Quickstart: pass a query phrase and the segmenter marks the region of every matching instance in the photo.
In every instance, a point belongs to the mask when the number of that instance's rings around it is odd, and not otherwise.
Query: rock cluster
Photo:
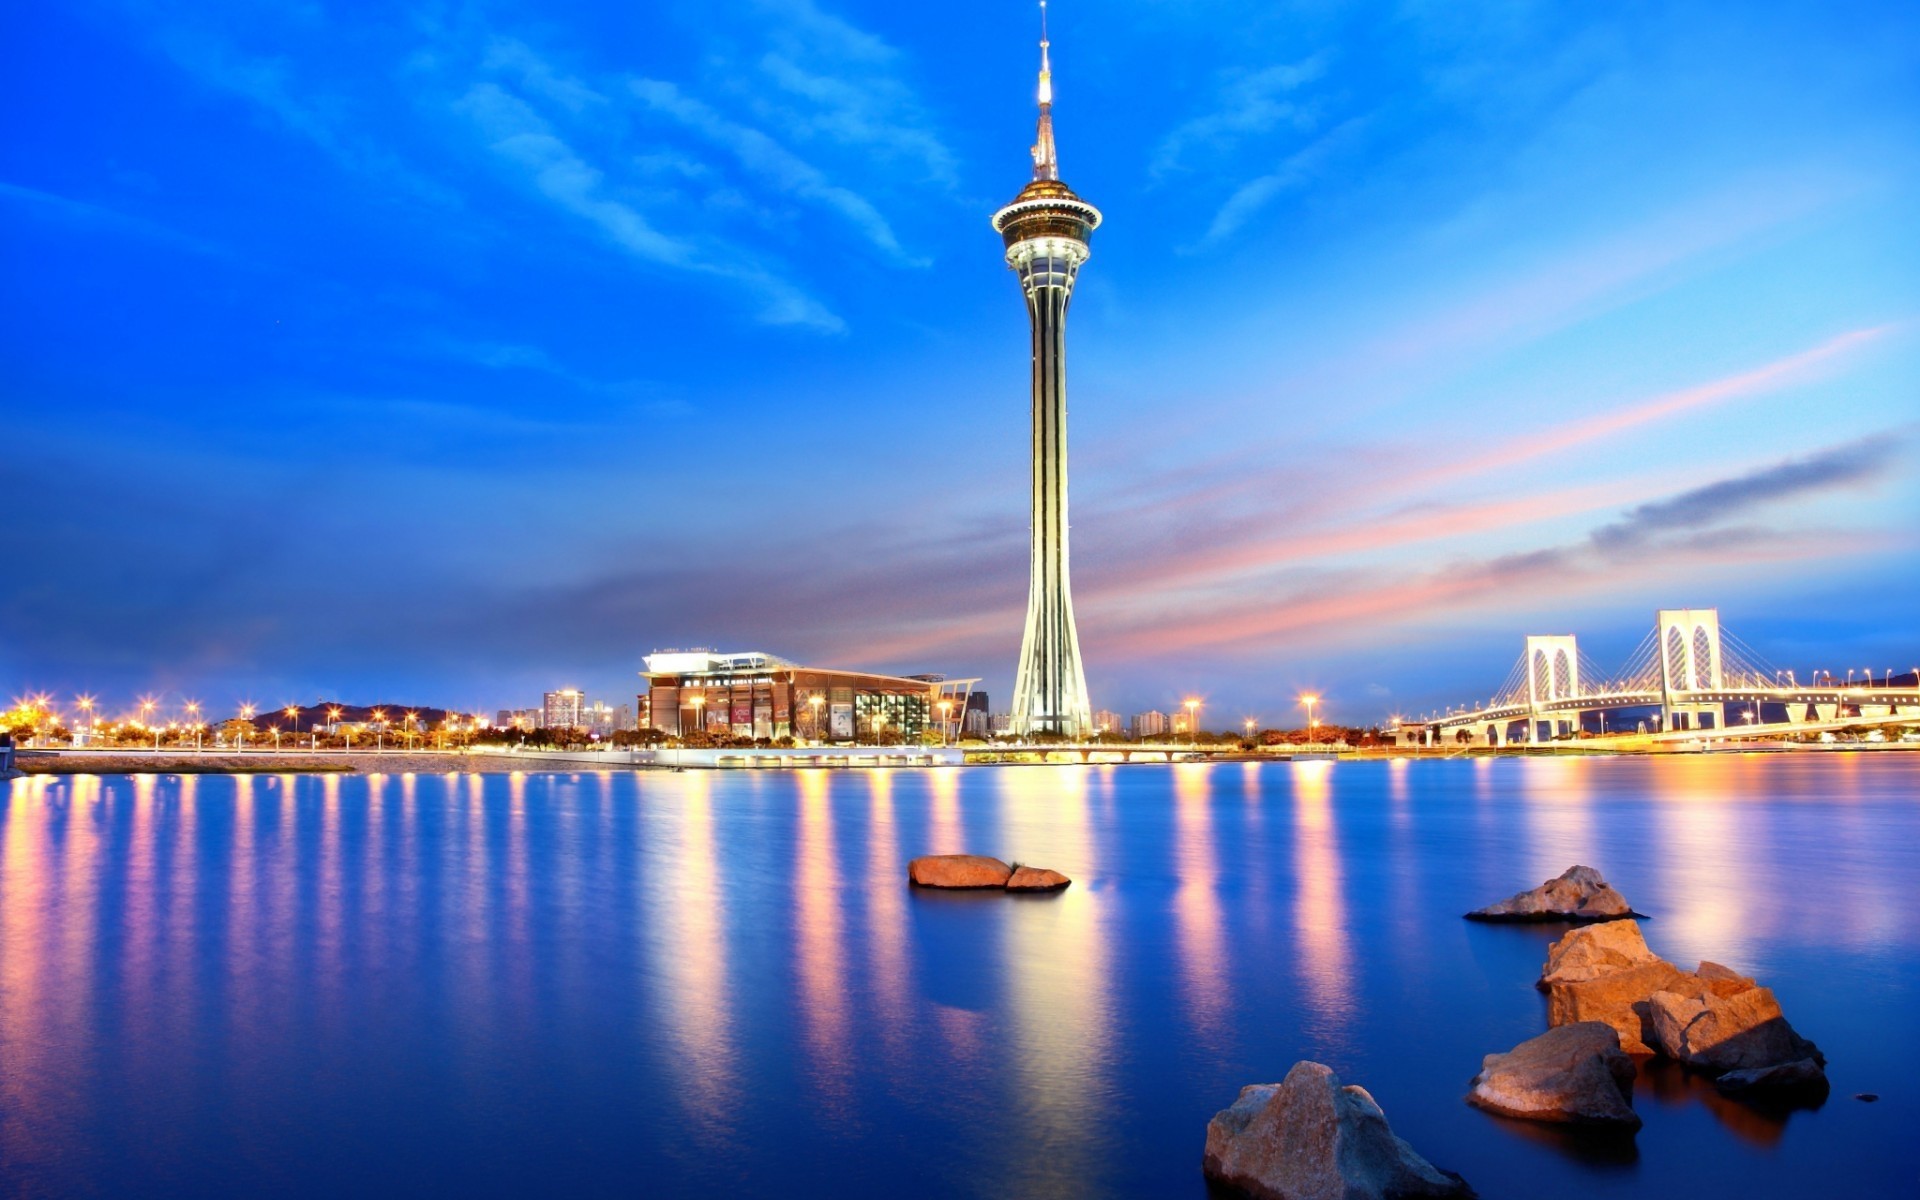
[[[1636,916],[1624,898],[1592,867],[1575,865],[1558,877],[1530,890],[1521,892],[1506,900],[1465,914],[1469,919],[1495,922],[1608,921]]]
[[[1061,873],[1045,869],[1010,865],[996,858],[972,855],[951,854],[918,857],[908,864],[909,883],[915,886],[946,889],[996,889],[1019,892],[1041,892],[1062,890],[1072,881]]]
[[[1702,961],[1694,971],[1684,970],[1648,952],[1635,923],[1570,931],[1551,948],[1540,981],[1549,994],[1548,1017],[1552,1028],[1600,1021],[1617,1032],[1622,1050],[1632,1054],[1663,1055],[1719,1079],[1717,1084],[1729,1094],[1799,1096],[1825,1092],[1824,1058],[1815,1045],[1792,1030],[1771,990],[1723,965]]]
[[[1304,1060],[1295,1064],[1281,1083],[1246,1086],[1232,1106],[1216,1114],[1208,1125],[1203,1166],[1207,1179],[1231,1191],[1261,1200],[1413,1200],[1417,1198],[1473,1197],[1476,1193],[1457,1175],[1436,1168],[1392,1132],[1379,1106],[1362,1087],[1342,1085],[1330,1067]]]

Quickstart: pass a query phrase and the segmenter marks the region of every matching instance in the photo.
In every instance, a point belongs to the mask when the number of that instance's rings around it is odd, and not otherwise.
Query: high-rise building
[[[995,213],[991,224],[1002,235],[1007,263],[1019,278],[1027,303],[1031,328],[1031,405],[1032,435],[1029,602],[1015,682],[1011,728],[1018,734],[1048,733],[1076,737],[1091,732],[1092,717],[1078,644],[1069,577],[1066,404],[1064,326],[1070,295],[1080,266],[1089,258],[1089,234],[1101,223],[1101,213],[1060,181],[1051,119],[1052,93],[1049,48],[1043,3],[1038,94],[1037,142],[1032,149],[1033,177],[1012,202]]]
[[[1125,733],[1126,727],[1119,714],[1106,710],[1101,710],[1094,713],[1092,719],[1092,732],[1096,734],[1113,735],[1121,735]]]
[[[1169,730],[1169,719],[1167,714],[1156,710],[1135,715],[1132,719],[1132,734],[1135,739],[1142,740],[1166,736]]]
[[[552,729],[584,727],[583,708],[586,702],[583,693],[576,689],[566,689],[558,691],[544,693],[541,727]]]
[[[609,737],[618,727],[616,709],[602,701],[595,701],[581,705],[579,725],[592,735],[604,738]]]

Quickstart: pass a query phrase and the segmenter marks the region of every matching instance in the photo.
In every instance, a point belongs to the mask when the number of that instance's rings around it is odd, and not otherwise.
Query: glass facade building
[[[798,665],[763,653],[730,654],[673,651],[647,656],[645,709],[650,727],[675,738],[697,731],[755,740],[789,737],[812,742],[857,743],[910,743],[939,732],[939,703],[948,702],[956,712],[964,709],[966,693],[977,680],[948,680],[935,676],[914,678]]]

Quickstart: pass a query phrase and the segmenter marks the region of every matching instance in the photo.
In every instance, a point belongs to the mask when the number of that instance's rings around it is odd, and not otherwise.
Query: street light
[[[327,711],[329,722],[329,729],[330,735],[339,731],[339,726],[342,709],[337,706],[330,706]],[[346,747],[350,752],[350,736],[349,734]]]
[[[240,717],[244,722],[251,723],[256,711],[255,704],[248,702],[242,705],[240,709]],[[246,730],[243,728],[236,730],[236,738],[240,741],[241,749],[244,750],[245,746]]]
[[[820,723],[820,710],[825,698],[817,693],[808,696],[808,703],[812,710],[812,727],[815,744],[823,744],[827,741],[822,735],[822,729]]]
[[[1247,717],[1244,722],[1247,740],[1253,742],[1256,721],[1254,717]]]
[[[188,714],[192,719],[191,723],[196,735],[196,753],[200,753],[202,748],[200,728],[198,717],[201,706],[197,701],[189,701],[185,707]]]
[[[942,744],[944,748],[948,743],[948,734],[952,702],[943,700],[938,704],[942,715]]]
[[[418,714],[415,710],[405,713],[407,745],[410,752],[411,744],[417,726]]]
[[[1197,747],[1197,712],[1201,704],[1200,700],[1193,698],[1188,698],[1183,703],[1188,713],[1190,744]]]
[[[377,742],[376,747],[377,753],[383,753],[384,747],[384,725],[386,718],[385,710],[375,709],[371,714],[376,727]]]
[[[1314,705],[1319,702],[1320,698],[1317,694],[1303,694],[1299,699],[1306,709],[1308,724],[1308,729],[1310,740],[1309,744],[1312,745],[1313,731],[1316,726],[1313,716]]]
[[[85,714],[86,724],[87,741],[91,744],[94,727],[93,711],[95,700],[91,695],[82,695],[76,699],[76,706]]]

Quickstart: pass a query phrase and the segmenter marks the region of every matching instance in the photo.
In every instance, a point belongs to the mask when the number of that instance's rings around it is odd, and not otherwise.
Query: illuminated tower
[[[1016,734],[1049,733],[1075,737],[1091,733],[1091,713],[1078,644],[1069,577],[1064,323],[1077,270],[1089,258],[1089,234],[1101,223],[1101,213],[1060,182],[1051,119],[1052,92],[1045,18],[1046,0],[1042,0],[1037,142],[1032,150],[1034,179],[991,220],[1005,242],[1007,263],[1021,281],[1030,316],[1032,343],[1032,439],[1029,603],[1014,691],[1012,727]]]

